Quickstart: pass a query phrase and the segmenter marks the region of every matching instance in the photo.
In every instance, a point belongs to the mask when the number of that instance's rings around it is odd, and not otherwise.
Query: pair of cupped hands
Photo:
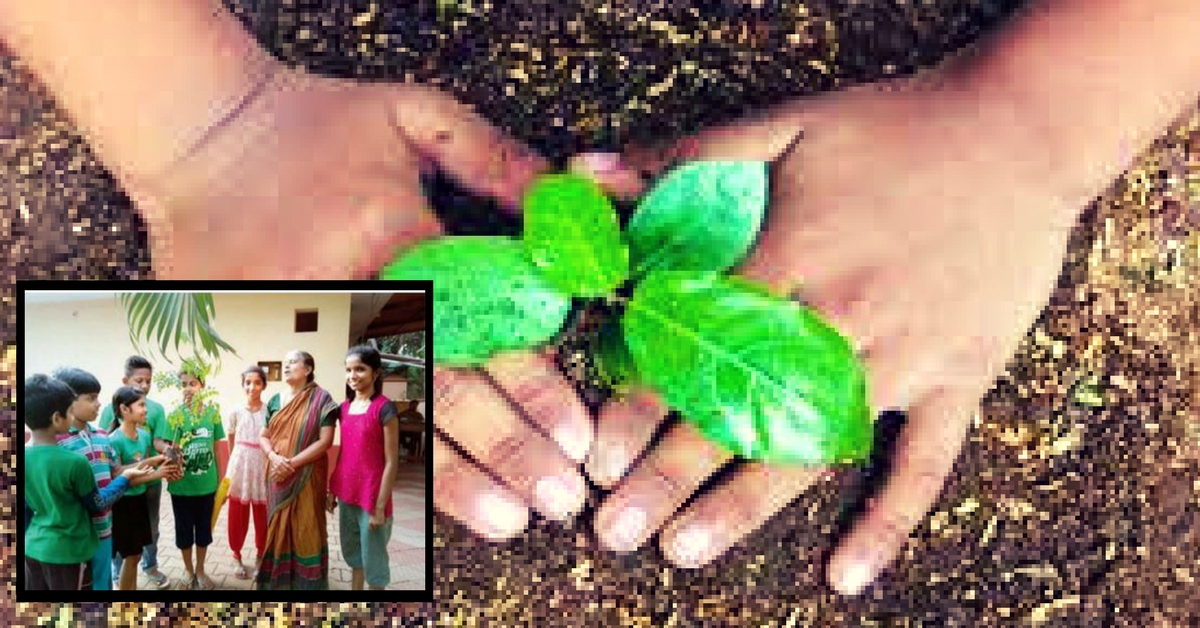
[[[574,156],[569,167],[590,175],[615,198],[637,198],[668,165],[690,160],[754,160],[771,162],[769,209],[759,241],[735,272],[817,308],[851,341],[866,363],[872,408],[907,411],[891,476],[833,554],[827,571],[834,588],[855,594],[879,574],[934,504],[965,440],[978,404],[1040,312],[1059,272],[1071,226],[1073,181],[1049,168],[1031,131],[1013,126],[1014,115],[986,121],[979,91],[965,73],[941,71],[790,101],[745,120],[656,146]],[[443,233],[419,185],[422,169],[439,168],[476,193],[495,198],[514,213],[533,179],[550,168],[546,160],[490,125],[447,93],[425,86],[358,83],[285,70],[278,73],[264,91],[183,158],[154,176],[123,182],[149,226],[159,278],[338,278],[370,276],[406,246]],[[648,443],[669,410],[653,391],[640,390],[606,405],[594,421],[547,354],[500,354],[479,370],[434,369],[434,506],[485,538],[501,542],[523,532],[533,511],[560,521],[580,512],[591,483],[612,490],[597,509],[594,522],[600,546],[618,552],[633,552],[656,536],[662,553],[677,566],[698,567],[713,561],[826,476],[825,470],[736,461],[685,423],[674,425],[652,449]],[[679,510],[709,477],[728,464],[739,465],[734,474]]]
[[[144,459],[136,464],[128,467],[122,472],[128,480],[138,479],[139,484],[161,479],[165,479],[171,482],[179,480],[183,477],[183,471],[177,462],[170,461],[165,455],[159,455]]]

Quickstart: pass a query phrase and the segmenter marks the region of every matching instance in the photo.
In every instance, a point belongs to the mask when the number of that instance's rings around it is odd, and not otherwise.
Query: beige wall
[[[314,355],[316,382],[340,401],[344,395],[344,363],[350,320],[350,294],[224,294],[218,293],[213,295],[216,317],[213,323],[222,338],[237,350],[238,355],[222,354],[220,370],[206,383],[217,392],[223,416],[245,400],[239,384],[239,376],[245,366],[261,361],[282,361],[284,354],[291,349],[303,349]],[[121,382],[124,359],[136,352],[129,340],[124,311],[114,297],[104,299],[55,303],[27,303],[24,312],[26,341],[22,354],[26,376],[40,372],[48,373],[59,366],[76,366],[95,374],[102,384],[101,400],[106,403]],[[294,333],[294,314],[297,309],[315,309],[319,311],[318,332]],[[168,406],[179,399],[176,393],[168,394],[155,388],[150,396]],[[171,367],[156,351],[148,357],[158,370]],[[269,382],[263,400],[284,388],[283,382]]]

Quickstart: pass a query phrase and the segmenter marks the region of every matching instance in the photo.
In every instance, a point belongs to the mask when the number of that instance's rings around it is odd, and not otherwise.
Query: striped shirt
[[[89,425],[87,430],[79,430],[72,427],[68,434],[58,436],[58,445],[70,451],[81,453],[87,458],[92,469],[98,489],[104,489],[112,480],[112,467],[116,459],[107,432]],[[92,517],[94,527],[100,539],[109,538],[112,533],[112,524],[111,509],[107,508]]]

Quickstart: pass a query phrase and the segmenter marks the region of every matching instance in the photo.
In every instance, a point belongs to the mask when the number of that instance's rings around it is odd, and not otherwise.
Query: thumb
[[[426,86],[407,84],[393,87],[393,119],[397,132],[424,158],[432,161],[466,188],[478,194],[496,198],[509,209],[518,209],[526,191],[534,177],[548,169],[547,162],[526,145],[501,132],[469,108],[444,91]]]
[[[633,143],[625,147],[619,158],[609,153],[585,153],[574,157],[570,163],[573,170],[591,175],[605,190],[622,198],[633,198],[645,192],[646,184],[642,177],[655,178],[667,170],[681,163],[698,160],[711,161],[774,161],[785,155],[800,137],[802,124],[800,103],[793,101],[748,118],[669,141],[657,143]],[[631,173],[642,175],[631,181]]]

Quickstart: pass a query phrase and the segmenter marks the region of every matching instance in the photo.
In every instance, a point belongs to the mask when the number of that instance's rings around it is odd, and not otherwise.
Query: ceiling
[[[360,337],[366,339],[424,330],[426,313],[426,292],[410,293],[357,293],[352,295],[351,306],[351,343],[357,341]]]

